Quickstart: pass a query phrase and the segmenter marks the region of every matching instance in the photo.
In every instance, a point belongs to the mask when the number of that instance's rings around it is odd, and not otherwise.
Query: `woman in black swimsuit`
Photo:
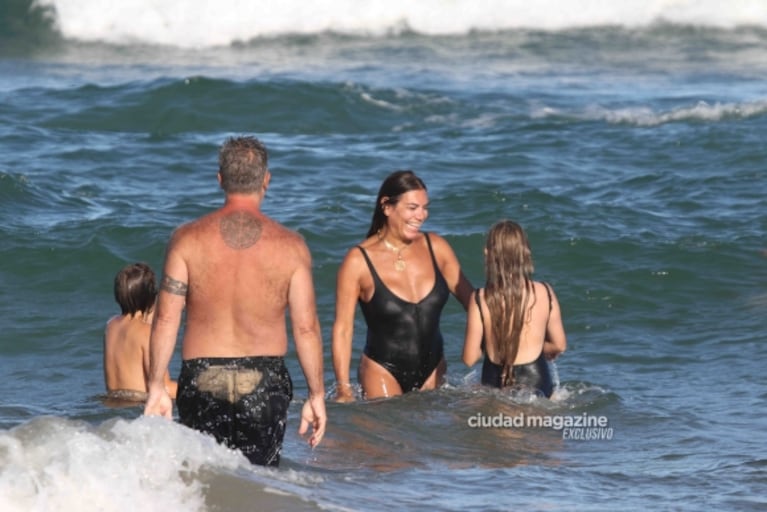
[[[358,302],[367,324],[367,338],[358,373],[358,378],[366,398],[390,397],[418,389],[433,389],[439,385],[446,367],[443,351],[443,339],[439,326],[441,312],[451,293],[467,308],[473,288],[462,272],[458,260],[448,242],[438,234],[421,232],[422,226],[428,216],[428,195],[423,181],[410,171],[396,171],[386,178],[379,191],[371,225],[365,240],[348,251],[338,271],[336,297],[336,313],[332,337],[332,350],[339,402],[354,399],[349,376],[355,312]]]
[[[549,284],[532,280],[533,262],[527,237],[521,226],[508,219],[495,224],[488,233],[485,249],[485,264],[486,284],[484,289],[478,289],[472,296],[473,305],[468,309],[463,359],[468,366],[473,366],[485,352],[482,373],[482,384],[497,387],[517,386],[535,389],[549,398],[553,391],[553,384],[547,361],[555,358],[566,349],[566,338],[557,297]]]

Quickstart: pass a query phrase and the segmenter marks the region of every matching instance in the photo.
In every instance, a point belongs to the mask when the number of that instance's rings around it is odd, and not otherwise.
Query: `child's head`
[[[155,274],[151,268],[146,263],[134,263],[126,266],[117,273],[114,282],[114,296],[121,309],[122,313],[134,315],[138,313],[147,314],[153,310],[158,292]]]
[[[486,242],[485,251],[486,270],[489,280],[494,281],[496,277],[518,274],[528,277],[532,275],[534,268],[530,246],[525,232],[520,225],[510,220],[501,220],[492,226],[488,233]]]

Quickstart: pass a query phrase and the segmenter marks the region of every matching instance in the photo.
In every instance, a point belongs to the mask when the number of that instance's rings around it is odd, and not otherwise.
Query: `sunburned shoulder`
[[[200,220],[196,220],[182,224],[175,228],[172,232],[170,236],[170,242],[173,244],[177,244],[181,242],[185,239],[189,237],[192,233],[197,232],[200,228]]]
[[[263,234],[264,238],[277,246],[277,251],[281,247],[288,249],[299,249],[303,247],[308,247],[307,243],[303,235],[299,232],[291,229],[274,221],[270,221],[264,225]]]
[[[299,241],[302,243],[304,242],[304,238],[299,231],[290,228],[278,222],[268,218],[264,218],[264,223],[265,227],[273,231],[276,235],[281,236]]]

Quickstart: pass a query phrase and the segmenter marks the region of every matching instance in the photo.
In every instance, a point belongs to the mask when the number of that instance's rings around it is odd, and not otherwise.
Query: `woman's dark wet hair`
[[[121,309],[122,314],[129,314],[134,315],[138,313],[146,314],[153,310],[158,292],[155,273],[150,266],[144,263],[135,263],[126,266],[117,273],[114,280],[114,293],[115,299]]]
[[[386,217],[383,212],[384,205],[395,205],[404,193],[415,190],[428,190],[423,181],[410,170],[399,170],[390,174],[383,182],[379,190],[372,219],[370,228],[366,236],[369,237],[377,233],[382,229],[386,222]]]

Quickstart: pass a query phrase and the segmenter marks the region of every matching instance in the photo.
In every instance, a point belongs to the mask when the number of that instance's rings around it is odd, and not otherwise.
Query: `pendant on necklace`
[[[402,257],[401,252],[406,246],[398,248],[379,235],[379,237],[383,242],[386,248],[397,254],[397,258],[395,261],[394,266],[396,271],[400,272],[404,271],[406,267],[406,263]]]

